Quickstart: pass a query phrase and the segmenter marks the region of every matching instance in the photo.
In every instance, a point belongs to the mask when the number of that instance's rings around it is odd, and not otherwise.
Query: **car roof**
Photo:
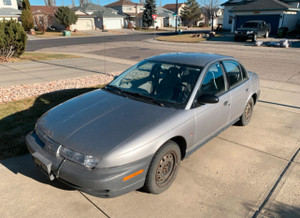
[[[220,54],[204,53],[166,53],[168,54],[163,54],[151,57],[146,59],[146,60],[155,61],[159,61],[171,63],[184,64],[196,66],[203,67],[209,63],[215,61],[217,61],[223,59],[235,59],[229,56],[219,55]]]

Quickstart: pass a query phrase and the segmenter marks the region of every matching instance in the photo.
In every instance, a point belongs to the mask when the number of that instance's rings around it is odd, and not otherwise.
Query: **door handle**
[[[226,101],[222,104],[225,106],[229,105],[228,104],[228,101]]]
[[[249,88],[245,88],[247,89],[244,91],[248,92],[249,90]]]

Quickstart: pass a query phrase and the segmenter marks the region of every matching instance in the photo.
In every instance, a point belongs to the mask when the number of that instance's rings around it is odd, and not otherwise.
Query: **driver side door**
[[[198,146],[208,140],[224,128],[227,124],[230,111],[230,94],[228,91],[227,93],[228,87],[224,72],[221,64],[218,62],[211,65],[207,70],[201,84],[197,94],[196,98],[198,98],[202,95],[213,95],[219,97],[219,102],[211,104],[207,103],[206,104],[196,105],[193,110],[195,114],[195,129],[194,146]]]

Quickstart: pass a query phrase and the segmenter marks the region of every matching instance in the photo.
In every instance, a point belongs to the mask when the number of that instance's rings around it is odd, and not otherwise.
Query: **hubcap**
[[[170,151],[164,155],[161,159],[157,167],[155,179],[158,186],[163,186],[167,184],[172,178],[176,170],[177,164],[177,158],[178,160],[176,153],[172,151]]]
[[[248,103],[245,110],[245,120],[248,121],[251,117],[252,110],[252,106],[251,103]]]

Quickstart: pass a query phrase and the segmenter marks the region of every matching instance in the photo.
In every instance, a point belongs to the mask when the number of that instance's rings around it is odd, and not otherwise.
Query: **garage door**
[[[84,30],[93,30],[93,27],[92,20],[88,19],[89,20],[82,19],[78,19],[77,23],[75,24],[77,25],[73,25],[73,28],[79,30],[79,31]]]
[[[122,28],[121,19],[105,19],[104,22],[105,28],[109,30],[110,29],[120,29]]]
[[[271,33],[269,34],[277,34],[278,27],[279,25],[280,15],[251,15],[247,16],[236,16],[236,25],[235,29],[240,27],[241,25],[247,21],[252,20],[262,20],[266,21],[266,22],[271,24]]]
[[[156,19],[155,22],[155,27],[161,28],[162,26],[162,22],[161,21],[163,20],[159,19]]]

